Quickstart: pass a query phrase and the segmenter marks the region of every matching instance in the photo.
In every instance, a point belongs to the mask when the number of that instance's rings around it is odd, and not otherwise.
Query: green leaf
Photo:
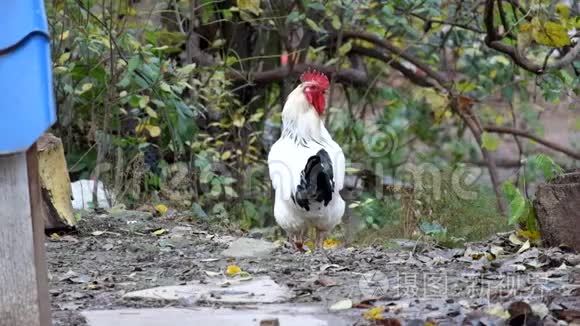
[[[235,191],[232,187],[226,186],[224,187],[225,193],[226,195],[230,197],[238,197],[237,193]]]
[[[317,32],[320,32],[321,30],[321,28],[311,19],[310,18],[306,18],[306,23],[309,27],[311,29]]]
[[[76,93],[79,95],[80,95],[92,89],[93,85],[92,83],[84,83],[81,87]]]
[[[342,45],[338,50],[338,55],[341,56],[345,56],[352,48],[352,43],[353,42],[349,41],[348,42]]]
[[[168,82],[162,81],[161,81],[159,85],[161,89],[162,90],[168,93],[172,93],[172,92],[171,88],[169,84],[166,83]]]
[[[71,58],[71,53],[69,52],[65,52],[59,57],[58,62],[61,66],[62,65]]]
[[[249,122],[257,122],[263,117],[264,113],[263,111],[259,111],[253,114],[252,114],[249,120]]]
[[[145,96],[140,96],[138,104],[140,108],[145,108],[149,102],[149,96],[143,95]]]
[[[545,178],[548,180],[552,179],[557,176],[562,174],[564,172],[562,167],[559,166],[553,159],[548,156],[544,154],[539,154],[530,160],[532,165],[541,170]]]
[[[150,106],[146,106],[145,108],[145,112],[151,117],[154,118],[158,118],[157,112],[154,111]]]
[[[482,135],[482,147],[490,151],[496,151],[499,146],[500,142],[499,136],[485,132]]]
[[[514,184],[508,181],[509,182],[504,183],[502,189],[509,201],[509,210],[510,208],[509,223],[510,225],[514,225],[518,223],[523,217],[527,216],[529,203],[528,205],[526,198],[521,194],[520,190],[515,187]]]
[[[305,16],[298,11],[292,11],[287,17],[286,19],[287,23],[297,23],[301,21],[303,18]]]
[[[183,67],[177,69],[177,76],[181,78],[185,78],[189,76],[193,71],[196,67],[196,64],[194,63],[183,66]]]
[[[333,15],[331,22],[332,27],[336,30],[340,30],[342,26],[342,24],[339,17],[337,15]]]
[[[127,68],[129,72],[132,72],[139,66],[140,62],[140,57],[138,56],[134,56],[128,61],[128,65]]]

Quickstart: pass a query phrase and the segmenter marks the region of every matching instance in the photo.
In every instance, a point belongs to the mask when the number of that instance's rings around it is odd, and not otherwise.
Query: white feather
[[[276,197],[275,198],[274,213],[277,223],[288,232],[295,234],[303,231],[308,227],[312,226],[327,232],[340,223],[345,209],[345,204],[339,192],[344,186],[345,158],[341,148],[331,137],[318,114],[308,102],[303,94],[302,84],[289,95],[282,114],[284,127],[281,138],[272,146],[268,158],[269,171]],[[300,183],[300,176],[309,158],[317,153],[320,149],[325,149],[329,155],[332,162],[335,186],[331,201],[326,205],[316,203],[308,211],[294,203],[291,197]]]

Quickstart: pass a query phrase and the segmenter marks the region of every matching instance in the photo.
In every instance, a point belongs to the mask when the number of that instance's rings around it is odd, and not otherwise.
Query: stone
[[[337,316],[326,312],[323,308],[316,306],[307,306],[292,304],[286,305],[268,305],[246,309],[238,307],[234,309],[226,308],[207,308],[203,307],[186,309],[171,308],[137,309],[107,310],[86,311],[80,312],[89,326],[107,326],[112,325],[135,326],[170,326],[193,325],[216,326],[228,325],[247,326],[254,326],[259,325],[261,321],[276,321],[281,325],[322,326],[343,326],[352,325],[357,318],[353,316]],[[272,325],[267,323],[263,325]]]
[[[542,237],[543,244],[547,246],[553,246],[566,245],[580,252],[580,227],[578,223],[580,220],[580,172],[565,174],[556,178],[551,182],[542,184],[538,186],[534,203]]]
[[[263,257],[269,255],[277,246],[273,243],[268,241],[256,239],[244,238],[239,238],[231,243],[227,249],[222,252],[222,255],[226,257],[240,258]]]
[[[245,281],[240,281],[232,279],[212,284],[192,284],[176,286],[168,286],[152,288],[128,293],[123,296],[124,298],[137,299],[149,299],[190,302],[194,304],[199,301],[217,303],[240,303],[244,304],[273,303],[285,302],[291,298],[290,290],[286,286],[281,286],[268,277],[258,277],[253,279]]]

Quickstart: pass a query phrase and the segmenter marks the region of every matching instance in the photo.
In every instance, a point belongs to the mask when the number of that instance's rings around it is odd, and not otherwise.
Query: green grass
[[[463,186],[464,191],[470,191],[475,195],[470,198],[466,198],[453,191],[450,174],[442,173],[439,196],[434,196],[433,188],[426,182],[420,189],[416,189],[411,199],[402,204],[401,200],[394,197],[388,197],[380,200],[374,199],[368,195],[363,195],[360,206],[354,208],[354,212],[367,227],[358,233],[354,242],[360,245],[387,244],[389,239],[400,238],[428,239],[444,246],[454,247],[470,241],[484,240],[496,233],[509,230],[508,220],[498,212],[495,195],[490,187],[477,185]]]

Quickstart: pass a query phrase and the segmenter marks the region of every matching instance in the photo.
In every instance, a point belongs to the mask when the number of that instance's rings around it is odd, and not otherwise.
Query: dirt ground
[[[469,325],[525,325],[524,320],[542,322],[546,325],[564,324],[580,318],[580,256],[564,248],[538,249],[505,233],[483,243],[468,244],[465,249],[446,249],[411,240],[394,240],[389,246],[363,248],[341,247],[313,253],[296,253],[283,243],[265,257],[229,259],[220,254],[234,239],[248,235],[211,227],[209,223],[188,221],[187,216],[165,219],[140,212],[122,211],[112,214],[93,215],[83,218],[76,231],[52,236],[46,242],[54,325],[59,326],[86,325],[80,312],[85,310],[157,307],[188,307],[192,302],[124,299],[123,295],[128,292],[159,286],[212,282],[210,275],[225,272],[228,265],[235,264],[253,277],[268,276],[280,285],[289,288],[291,295],[290,304],[316,305],[325,309],[333,306],[332,311],[354,325],[396,325],[398,321],[408,325],[460,324]],[[527,302],[523,309],[532,309],[523,320],[517,308],[519,300]],[[218,309],[220,304],[200,302],[195,304]],[[259,238],[261,234],[257,233],[251,237]]]

